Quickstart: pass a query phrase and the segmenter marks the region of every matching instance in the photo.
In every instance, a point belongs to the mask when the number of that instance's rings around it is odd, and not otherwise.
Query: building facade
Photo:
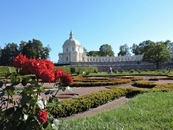
[[[155,69],[155,68],[154,64],[150,63],[142,62],[143,55],[122,56],[117,56],[113,57],[113,56],[100,57],[96,56],[96,57],[91,56],[87,56],[85,52],[84,51],[83,47],[78,40],[75,39],[74,36],[73,32],[71,31],[69,35],[69,39],[67,39],[64,43],[62,47],[63,51],[63,53],[59,53],[59,57],[58,64],[68,64],[72,66],[97,66],[100,72],[101,71],[107,71],[109,67],[111,67],[115,70],[120,70],[141,69]],[[171,68],[172,64],[172,62],[171,62],[160,65],[160,68]]]

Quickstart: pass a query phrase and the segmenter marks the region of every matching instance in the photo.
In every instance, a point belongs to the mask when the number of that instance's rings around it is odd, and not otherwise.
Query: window
[[[68,57],[66,57],[66,61],[68,61]]]
[[[68,48],[66,48],[66,52],[68,52]]]
[[[72,51],[74,51],[74,47],[73,46]]]

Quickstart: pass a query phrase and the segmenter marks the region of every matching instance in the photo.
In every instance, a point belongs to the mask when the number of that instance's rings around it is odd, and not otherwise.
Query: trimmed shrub
[[[136,81],[133,85],[137,87],[146,88],[152,88],[156,86],[157,85],[151,82],[145,81],[147,80],[143,80],[141,81]]]

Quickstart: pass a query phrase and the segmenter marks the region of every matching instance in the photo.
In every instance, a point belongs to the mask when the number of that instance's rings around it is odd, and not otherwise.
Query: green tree
[[[156,65],[156,69],[159,69],[159,65],[164,62],[171,60],[171,56],[170,52],[167,48],[164,42],[152,42],[148,44],[147,51],[146,49],[143,55],[143,61],[153,63]]]
[[[114,53],[111,46],[112,45],[104,44],[102,45],[101,45],[99,49],[99,54],[100,52],[99,56],[114,56]]]
[[[162,44],[165,44],[168,50],[169,48],[169,50],[173,49],[173,42],[169,41],[171,40],[167,40]]]
[[[1,60],[0,64],[6,66],[12,66],[13,65],[13,61],[14,57],[18,55],[20,53],[18,49],[18,45],[15,43],[9,43],[3,48],[5,49],[1,49],[1,53],[0,62]]]
[[[21,51],[22,54],[29,58],[35,58],[40,59],[38,58],[45,59],[49,58],[49,53],[51,50],[49,46],[45,47],[43,47],[43,45],[41,41],[39,40],[33,39],[32,41],[30,40],[26,43],[22,41],[20,45]]]
[[[87,51],[87,56],[99,56],[100,54],[100,52],[98,51],[89,51],[88,53]]]
[[[121,56],[130,55],[129,50],[129,48],[127,44],[123,44],[125,45],[121,45],[119,49],[120,49],[119,54],[118,52],[118,56]]]
[[[148,48],[149,43],[153,42],[149,40],[145,40],[147,41],[144,41],[140,43],[138,44],[140,45],[138,45],[134,43],[133,43],[132,47],[130,47],[132,53],[134,53],[136,55],[142,55]]]
[[[131,48],[130,46],[131,52],[135,55],[140,55],[141,54],[139,45],[138,45],[134,43],[132,46]]]

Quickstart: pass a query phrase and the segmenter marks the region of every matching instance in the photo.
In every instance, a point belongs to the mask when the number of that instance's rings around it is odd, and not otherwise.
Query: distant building
[[[117,56],[112,56],[100,57],[96,56],[96,57],[91,56],[87,56],[85,52],[84,51],[83,47],[78,40],[75,39],[72,31],[70,31],[69,38],[64,43],[62,47],[63,48],[63,52],[61,53],[59,53],[59,59],[58,64],[68,64],[72,66],[96,66],[98,67],[100,71],[107,71],[111,66],[114,70],[118,70],[122,69],[124,70],[137,69],[155,69],[155,68],[154,64],[150,63],[142,62],[143,55],[139,55]],[[170,68],[170,67],[167,62],[167,64],[162,65],[162,68]]]

